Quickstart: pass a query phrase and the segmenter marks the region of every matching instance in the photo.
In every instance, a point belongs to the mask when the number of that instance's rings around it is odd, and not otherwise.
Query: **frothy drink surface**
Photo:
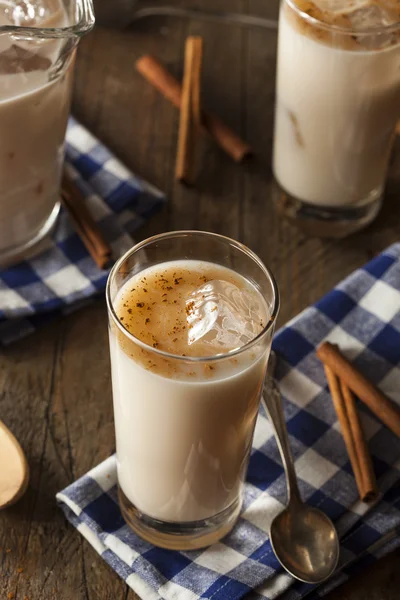
[[[128,500],[147,516],[166,521],[187,522],[201,520],[218,514],[237,500],[247,464],[269,350],[259,343],[235,356],[214,361],[205,359],[241,347],[260,333],[269,317],[266,305],[259,291],[245,279],[231,270],[207,262],[177,261],[148,269],[135,276],[125,284],[114,303],[118,317],[128,331],[150,347],[145,349],[131,341],[113,325],[110,330],[110,338],[119,484]],[[158,349],[173,354],[175,359],[157,355]],[[192,357],[204,358],[196,363]]]
[[[173,354],[190,357],[213,356],[239,348],[256,337],[262,330],[266,323],[266,308],[259,293],[242,277],[227,269],[211,264],[187,261],[181,261],[148,270],[124,286],[117,304],[117,312],[120,320],[128,331],[151,347]]]

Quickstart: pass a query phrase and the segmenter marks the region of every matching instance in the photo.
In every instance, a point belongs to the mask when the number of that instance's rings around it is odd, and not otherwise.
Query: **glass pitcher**
[[[75,54],[80,37],[94,26],[93,0],[0,0],[0,242],[0,266],[5,266],[25,256],[54,226],[60,209],[59,191],[64,152],[64,140],[70,105]]]

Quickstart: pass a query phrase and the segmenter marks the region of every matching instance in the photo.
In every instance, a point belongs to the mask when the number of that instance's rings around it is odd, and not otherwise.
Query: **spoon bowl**
[[[279,561],[292,576],[304,582],[316,584],[328,579],[336,568],[339,557],[339,547],[336,532],[330,519],[322,512],[307,505],[300,503],[288,507],[275,517],[270,527],[270,538],[273,549]]]

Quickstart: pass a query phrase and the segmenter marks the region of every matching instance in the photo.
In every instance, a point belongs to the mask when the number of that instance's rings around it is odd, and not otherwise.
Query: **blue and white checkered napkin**
[[[325,340],[339,343],[345,354],[393,400],[400,402],[400,244],[396,244],[346,279],[321,300],[293,320],[275,336],[274,348],[279,357],[277,375],[283,396],[288,429],[303,498],[310,504],[323,510],[334,520],[341,538],[341,562],[338,572],[329,582],[317,588],[295,581],[280,567],[272,551],[268,535],[270,521],[283,507],[285,500],[285,478],[271,426],[264,414],[259,414],[245,489],[244,510],[234,530],[221,542],[204,550],[185,552],[175,552],[158,549],[141,540],[124,524],[117,502],[115,457],[111,457],[59,494],[57,498],[69,520],[124,580],[145,600],[195,600],[202,598],[217,600],[237,600],[250,593],[252,599],[272,599],[278,596],[285,600],[296,600],[309,593],[311,598],[320,597],[374,560],[400,545],[400,440],[360,404],[360,411],[382,496],[372,508],[359,501],[356,486],[325,379],[323,368],[315,354],[315,347]]]
[[[81,306],[87,299],[104,290],[108,273],[98,268],[75,231],[67,213],[62,211],[55,233],[44,244],[40,254],[9,269],[0,271],[0,346],[5,345],[34,331],[58,312],[66,313]],[[165,202],[165,196],[158,190],[134,175],[111,154],[109,150],[71,117],[66,138],[66,168],[80,189],[92,214],[110,245],[115,259],[133,245],[131,234],[147,220]]]

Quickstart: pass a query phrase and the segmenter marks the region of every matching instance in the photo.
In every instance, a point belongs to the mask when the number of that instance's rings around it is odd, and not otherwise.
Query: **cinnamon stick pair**
[[[337,377],[329,366],[325,365],[325,370],[334,405],[338,418],[345,443],[352,467],[361,500],[364,502],[370,502],[376,499],[378,492],[376,480],[372,465],[371,458],[367,446],[357,411],[353,394],[347,385]]]
[[[150,55],[145,55],[137,60],[135,65],[138,72],[166,98],[175,106],[180,110],[182,105],[182,86],[179,81],[168,72],[168,71],[157,59]],[[240,162],[252,154],[252,150],[250,146],[238,136],[216,116],[205,112],[201,110],[201,129],[203,133],[207,134],[236,162]]]
[[[365,440],[356,407],[353,393],[370,408],[375,415],[396,434],[400,436],[400,409],[393,403],[353,365],[342,355],[338,347],[326,341],[317,349],[317,355],[324,365],[333,400],[361,498],[365,503],[373,500],[379,495],[371,460]]]
[[[62,180],[61,196],[63,203],[69,214],[74,224],[76,231],[99,268],[104,269],[109,265],[112,255],[112,251],[110,246],[105,240],[100,230],[86,206],[85,201],[79,189],[66,173],[64,172]]]

